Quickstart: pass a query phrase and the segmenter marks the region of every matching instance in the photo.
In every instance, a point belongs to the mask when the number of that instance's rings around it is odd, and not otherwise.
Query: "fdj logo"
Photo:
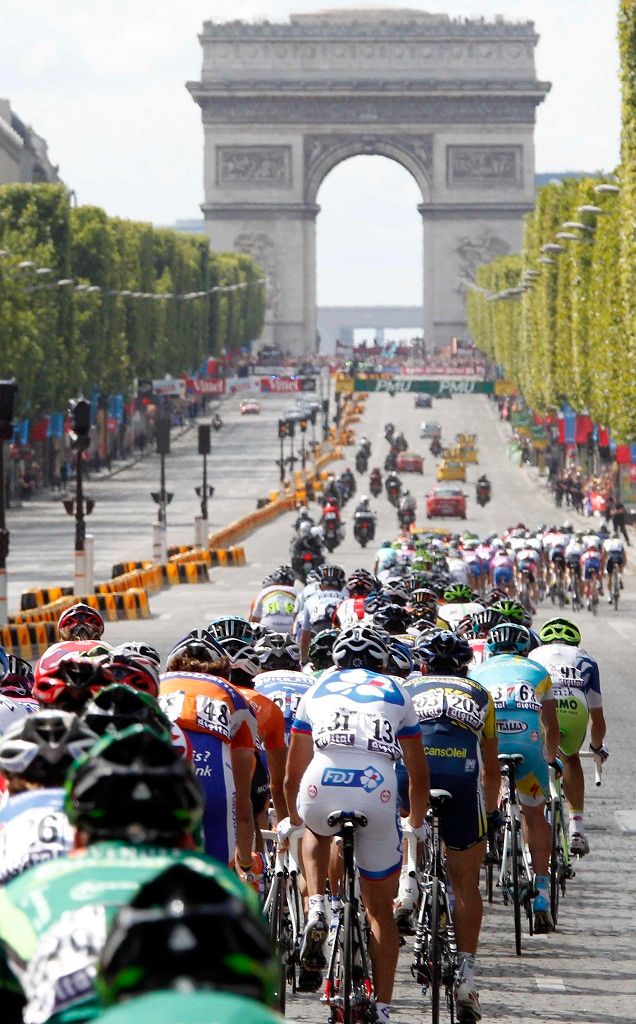
[[[364,769],[347,769],[325,768],[321,781],[322,786],[349,787],[362,788],[368,792],[372,792],[382,784],[384,777],[378,770],[371,766]]]

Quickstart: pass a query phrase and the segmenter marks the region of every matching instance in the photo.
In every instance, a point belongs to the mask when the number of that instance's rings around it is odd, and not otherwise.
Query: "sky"
[[[79,202],[100,205],[110,214],[162,224],[199,216],[202,193],[202,131],[199,111],[183,84],[200,76],[201,51],[197,36],[204,20],[286,20],[289,13],[359,5],[345,0],[105,0],[0,0],[0,95],[8,98],[17,114],[47,140],[51,156],[66,183],[75,190]],[[539,110],[536,134],[537,171],[612,170],[619,155],[620,103],[616,33],[617,0],[407,0],[370,6],[410,7],[457,16],[503,16],[510,20],[533,20],[541,37],[537,51],[538,77],[553,82],[552,92]],[[320,304],[414,304],[421,301],[422,261],[422,224],[415,208],[420,199],[412,177],[398,165],[383,158],[361,157],[343,163],[327,177],[317,198],[322,208],[318,221],[318,295]]]

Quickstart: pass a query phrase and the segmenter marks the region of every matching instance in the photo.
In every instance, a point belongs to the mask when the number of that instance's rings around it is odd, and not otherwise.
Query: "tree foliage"
[[[0,377],[15,376],[19,385],[19,413],[32,416],[64,408],[69,397],[80,392],[129,393],[135,376],[148,378],[195,370],[206,356],[242,347],[261,336],[266,302],[260,269],[248,255],[212,253],[206,237],[184,234],[107,216],[102,209],[89,206],[70,208],[65,188],[55,185],[14,185],[0,187],[0,247],[7,255],[0,257]],[[247,288],[187,299],[182,298],[216,286],[251,285]],[[37,268],[49,268],[52,273],[37,275]],[[58,284],[62,279],[84,287]],[[175,298],[158,298],[163,292]]]

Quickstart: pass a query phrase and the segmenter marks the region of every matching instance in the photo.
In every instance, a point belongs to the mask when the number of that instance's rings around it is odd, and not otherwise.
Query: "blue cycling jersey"
[[[285,719],[285,733],[288,741],[301,697],[315,682],[315,678],[296,671],[272,671],[257,674],[254,678],[254,689],[265,695],[282,709]]]

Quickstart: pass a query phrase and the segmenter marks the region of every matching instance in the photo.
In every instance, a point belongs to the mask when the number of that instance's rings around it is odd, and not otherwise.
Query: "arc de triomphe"
[[[201,108],[204,130],[204,204],[206,227],[215,250],[251,252],[265,268],[268,279],[268,309],[264,340],[292,351],[314,350],[316,334],[316,198],[323,179],[341,161],[360,154],[379,154],[394,159],[410,172],[421,189],[424,255],[423,303],[427,343],[445,345],[451,336],[465,334],[464,292],[479,262],[521,247],[523,216],[534,204],[534,126],[536,109],[550,88],[536,77],[534,54],[537,38],[533,24],[463,20],[411,10],[371,9],[292,15],[288,23],[206,22],[200,37],[203,53],[201,81],[188,83],[190,93]]]

